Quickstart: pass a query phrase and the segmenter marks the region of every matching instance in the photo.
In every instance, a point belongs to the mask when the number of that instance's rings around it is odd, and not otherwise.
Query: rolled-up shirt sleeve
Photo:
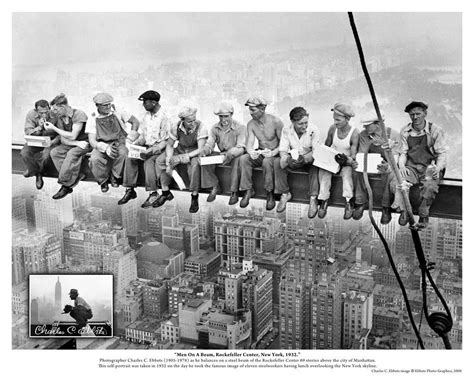
[[[176,123],[173,123],[170,128],[169,133],[169,138],[170,138],[176,141],[178,139],[177,132],[178,128],[180,124],[180,122]]]
[[[200,123],[197,135],[197,140],[203,139],[207,139],[208,137],[208,131],[207,127],[202,124],[204,123]]]
[[[288,130],[285,128],[283,128],[279,145],[279,149],[280,153],[288,153],[290,149],[290,143],[288,134]]]

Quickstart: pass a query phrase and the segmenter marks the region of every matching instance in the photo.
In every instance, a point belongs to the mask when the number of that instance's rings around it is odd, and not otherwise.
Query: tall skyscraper
[[[122,296],[128,285],[134,280],[138,278],[137,271],[137,263],[135,251],[130,248],[127,238],[122,238],[117,245],[113,246],[110,250],[103,253],[103,274],[113,274],[114,286],[114,293],[116,297]]]
[[[91,195],[90,200],[91,206],[101,208],[102,210],[102,216],[104,220],[109,220],[115,225],[120,225],[126,229],[130,233],[137,233],[139,224],[138,219],[138,209],[139,205],[138,201],[131,201],[126,204],[118,206],[117,202],[121,197],[120,193],[110,192],[109,193],[97,195]]]
[[[64,249],[63,240],[63,228],[72,224],[73,222],[73,218],[72,197],[67,197],[60,200],[53,200],[50,195],[49,191],[39,191],[35,201],[34,201],[36,225],[35,229],[54,234],[61,242],[61,248]]]
[[[259,341],[266,333],[270,331],[273,325],[272,289],[272,272],[265,269],[260,269],[256,266],[254,266],[253,270],[246,273],[246,277],[242,284],[242,307],[251,311],[252,319],[252,342],[255,343]]]
[[[363,329],[371,330],[372,326],[373,312],[373,302],[374,298],[373,293],[366,293],[358,291],[350,291],[342,294],[342,300],[343,314],[342,349],[350,349],[356,339],[357,335],[360,335]]]
[[[20,229],[27,229],[28,227],[27,221],[26,206],[26,201],[23,197],[19,196],[12,196],[12,230],[13,232]]]
[[[55,285],[55,300],[54,304],[55,310],[59,310],[61,309],[62,301],[62,286],[59,279],[59,275],[57,278],[57,281]]]
[[[342,326],[341,299],[341,281],[339,275],[328,275],[323,272],[318,279],[318,282],[313,285],[311,312],[311,336],[310,349],[341,349],[341,330]]]

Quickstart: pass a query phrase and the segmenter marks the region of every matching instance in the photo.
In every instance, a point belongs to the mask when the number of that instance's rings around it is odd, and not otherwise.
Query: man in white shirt
[[[313,154],[313,148],[314,144],[318,144],[320,140],[319,130],[313,126],[309,126],[308,120],[309,116],[308,112],[302,107],[295,107],[290,112],[291,125],[285,126],[282,130],[281,138],[279,147],[280,157],[280,164],[283,171],[283,175],[279,175],[274,179],[280,182],[283,192],[279,203],[277,207],[277,212],[283,212],[286,208],[286,203],[292,198],[287,178],[288,173],[288,169],[302,169],[308,172],[309,176],[309,192],[310,200],[308,212],[308,218],[314,218],[317,212],[317,196],[319,191],[318,168],[311,163],[314,161]]]

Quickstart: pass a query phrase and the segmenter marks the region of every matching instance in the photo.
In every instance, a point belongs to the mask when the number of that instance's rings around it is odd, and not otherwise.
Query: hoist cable
[[[407,190],[401,190],[405,207],[408,217],[413,241],[422,276],[423,308],[429,326],[443,339],[446,349],[451,349],[451,345],[449,341],[448,334],[452,327],[453,321],[448,305],[433,280],[427,266],[417,226],[415,226],[414,218]],[[385,156],[400,186],[403,182],[398,166],[395,161],[390,147],[383,119],[381,115],[377,100],[370,76],[368,72],[362,47],[352,12],[348,12],[351,27],[355,40],[363,72],[369,88],[370,93],[377,116],[381,128],[383,140],[388,147],[385,151]],[[435,312],[429,315],[426,298],[426,276],[440,301],[447,313]],[[371,216],[371,222],[381,239],[388,254],[389,260],[392,264],[392,258],[388,245],[379,229],[375,224],[375,220]],[[413,316],[408,305],[407,310],[412,326],[419,341],[421,347],[424,348],[416,326],[413,321]],[[371,191],[366,170],[363,175],[366,182],[367,191]],[[403,284],[400,280],[399,282],[402,293],[406,294]],[[367,160],[367,153],[365,153],[364,160],[364,166],[366,166]],[[394,270],[395,275],[398,276],[398,272]],[[369,201],[369,215],[371,205]],[[392,265],[392,269],[397,268]]]

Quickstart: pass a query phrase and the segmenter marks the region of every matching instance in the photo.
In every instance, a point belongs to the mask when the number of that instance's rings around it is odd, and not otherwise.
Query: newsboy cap
[[[363,126],[367,126],[375,122],[379,122],[379,120],[376,113],[369,113],[362,116],[360,121]],[[383,122],[385,119],[383,113],[382,116],[381,114]]]
[[[78,290],[76,289],[70,289],[69,295],[74,294],[78,295],[76,294],[78,294]]]
[[[153,100],[159,102],[161,97],[159,93],[153,90],[149,90],[147,91],[146,91],[139,96],[138,100],[142,101],[149,100]]]
[[[428,106],[428,105],[422,102],[418,101],[412,101],[411,103],[406,106],[404,112],[406,112],[408,113],[411,109],[416,108],[422,108],[423,110],[427,110]]]
[[[197,108],[190,107],[188,106],[184,106],[180,111],[177,116],[181,119],[195,115],[197,112]]]
[[[114,99],[113,98],[110,94],[104,92],[96,94],[93,98],[93,102],[98,105],[107,104],[112,103]]]
[[[233,114],[234,112],[234,110],[233,105],[227,102],[222,102],[215,108],[214,113],[216,115],[226,115]]]
[[[343,116],[348,117],[353,117],[356,115],[355,114],[350,106],[345,104],[340,103],[336,103],[332,109],[330,110],[332,111]]]
[[[267,105],[267,101],[262,97],[251,97],[246,101],[245,106],[257,106],[262,105],[266,106]]]

